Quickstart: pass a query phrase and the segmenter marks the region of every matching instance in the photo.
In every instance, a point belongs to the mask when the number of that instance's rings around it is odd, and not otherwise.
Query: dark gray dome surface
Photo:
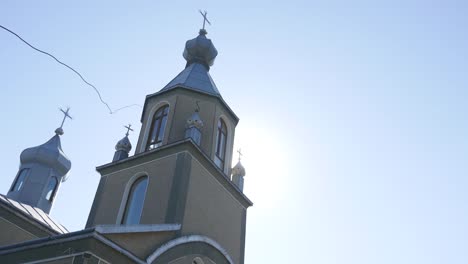
[[[55,169],[64,175],[71,169],[71,161],[67,158],[62,149],[59,135],[55,135],[48,141],[42,145],[26,149],[21,153],[20,158],[22,164],[29,163],[38,163],[42,164],[47,165]]]
[[[187,60],[188,64],[196,62],[202,63],[208,67],[212,66],[216,57],[218,53],[211,40],[206,37],[206,31],[200,30],[199,36],[193,39],[186,42],[185,48],[183,53],[183,57]]]

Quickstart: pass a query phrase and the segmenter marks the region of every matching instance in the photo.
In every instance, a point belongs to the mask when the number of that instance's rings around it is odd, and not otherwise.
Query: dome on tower
[[[185,49],[183,53],[183,57],[187,60],[187,66],[195,62],[200,63],[208,67],[212,66],[216,57],[218,53],[211,40],[206,37],[207,31],[202,29],[197,37],[193,39],[186,42]]]
[[[116,152],[115,153],[113,158],[113,162],[125,159],[129,157],[129,153],[132,148],[131,142],[130,141],[128,137],[130,132],[130,131],[134,131],[131,128],[131,124],[127,125],[129,126],[124,126],[127,130],[127,134],[126,132],[125,137],[118,141],[115,147]]]
[[[164,92],[176,88],[183,88],[215,96],[221,98],[219,91],[209,73],[210,66],[212,66],[218,53],[211,40],[206,38],[206,30],[201,29],[198,37],[187,41],[184,49],[183,56],[187,62],[185,69],[181,72],[158,93]]]
[[[118,141],[115,147],[116,151],[124,151],[128,153],[132,148],[131,142],[130,141],[128,137],[129,136],[125,136],[125,137]]]
[[[245,176],[246,174],[245,168],[243,166],[240,161],[232,168],[232,175],[237,176]]]
[[[203,125],[203,120],[202,122],[200,115],[199,117],[198,111],[195,111],[191,116],[191,117],[187,119],[186,128],[195,127],[199,129],[202,129]]]
[[[51,139],[42,145],[26,149],[21,153],[20,158],[22,164],[29,163],[37,163],[42,164],[55,169],[61,174],[65,175],[71,168],[71,162],[65,154],[62,149],[61,144],[59,133],[56,133]]]

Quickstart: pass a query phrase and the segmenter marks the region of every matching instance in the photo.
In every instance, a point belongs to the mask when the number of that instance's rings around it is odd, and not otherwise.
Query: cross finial
[[[200,14],[202,15],[204,20],[203,21],[203,26],[202,31],[206,32],[205,28],[205,24],[206,22],[210,25],[211,25],[210,21],[207,18],[207,11],[201,12],[203,11],[199,10]]]
[[[123,127],[127,128],[126,136],[128,137],[130,131],[135,131],[131,128],[131,124],[127,125],[129,126],[125,126]]]
[[[239,154],[238,158],[239,162],[241,161],[241,157],[244,155],[241,153],[241,149],[240,148],[237,150],[238,156]]]
[[[72,118],[69,114],[70,107],[67,107],[67,110],[62,110],[64,109],[60,108],[59,109],[64,115],[63,119],[59,128],[56,129],[55,132],[57,135],[62,135],[64,134],[63,130],[63,126],[66,119],[67,118],[72,119]]]
[[[60,107],[60,111],[64,114],[64,117],[60,126],[60,128],[63,128],[64,123],[66,119],[66,118],[70,118],[72,121],[72,117],[69,114],[70,106],[69,108],[68,106],[66,111],[61,108]]]

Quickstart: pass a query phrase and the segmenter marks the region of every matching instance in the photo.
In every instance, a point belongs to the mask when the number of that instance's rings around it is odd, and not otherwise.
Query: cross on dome
[[[64,123],[66,119],[66,118],[70,118],[71,120],[73,119],[69,114],[70,106],[69,108],[68,106],[66,111],[61,108],[60,107],[60,111],[64,114],[64,117],[60,126],[60,128],[63,128]]]
[[[127,128],[126,136],[128,136],[130,131],[135,131],[131,128],[131,124],[127,125],[129,126],[125,126],[123,127]]]
[[[202,15],[204,20],[203,21],[203,26],[202,30],[205,31],[206,31],[205,29],[205,25],[206,21],[209,25],[211,25],[210,21],[207,18],[207,13],[206,9],[203,13],[200,9],[199,11],[201,15]]]
[[[64,115],[63,119],[59,128],[56,129],[55,132],[58,135],[62,135],[64,134],[63,127],[64,124],[66,119],[68,118],[72,120],[73,119],[69,114],[70,107],[67,107],[67,110],[62,110],[64,109],[60,108],[59,109]]]
[[[239,154],[238,158],[239,162],[241,161],[241,157],[244,155],[241,153],[241,149],[240,148],[237,150],[238,156]]]

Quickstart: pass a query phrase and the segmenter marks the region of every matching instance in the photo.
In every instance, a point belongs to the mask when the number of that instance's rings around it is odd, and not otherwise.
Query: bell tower
[[[142,124],[136,147],[134,156],[119,155],[111,163],[96,167],[101,177],[100,181],[87,223],[87,227],[102,225],[146,226],[151,225],[179,225],[171,243],[194,243],[191,247],[181,251],[174,250],[170,253],[152,256],[155,263],[243,263],[244,259],[246,211],[253,203],[243,194],[238,172],[234,183],[231,178],[231,165],[235,128],[239,119],[224,100],[209,73],[218,53],[211,40],[206,37],[206,29],[202,29],[197,37],[186,42],[183,56],[186,61],[186,67],[160,91],[146,96],[141,118]],[[195,243],[209,243],[209,249],[196,251]],[[181,262],[171,262],[181,258]],[[192,252],[190,257],[187,252]]]

